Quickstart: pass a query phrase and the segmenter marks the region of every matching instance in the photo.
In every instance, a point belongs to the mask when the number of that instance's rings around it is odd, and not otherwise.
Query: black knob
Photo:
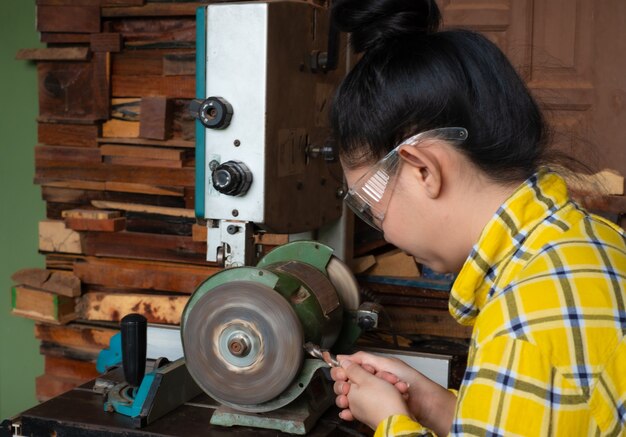
[[[252,182],[252,174],[246,165],[239,161],[228,161],[219,165],[213,170],[212,177],[212,183],[214,188],[221,193],[233,196],[243,196],[248,190]]]
[[[140,385],[145,373],[147,341],[147,321],[145,317],[139,314],[132,313],[125,316],[121,321],[122,364],[126,381],[130,385],[135,387]]]
[[[222,97],[213,96],[203,100],[193,100],[190,104],[190,111],[194,117],[198,118],[205,127],[213,129],[224,129],[229,126],[233,115],[233,107]]]

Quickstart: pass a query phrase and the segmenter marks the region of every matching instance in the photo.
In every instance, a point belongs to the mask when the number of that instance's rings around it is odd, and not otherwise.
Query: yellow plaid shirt
[[[451,435],[523,436],[625,436],[626,429],[626,237],[622,229],[581,209],[568,198],[566,185],[560,176],[545,169],[528,180],[505,202],[486,226],[453,286],[449,302],[450,313],[462,324],[474,325],[466,372],[458,395]],[[429,434],[427,430],[406,416],[391,416],[377,427],[376,436],[400,436]]]

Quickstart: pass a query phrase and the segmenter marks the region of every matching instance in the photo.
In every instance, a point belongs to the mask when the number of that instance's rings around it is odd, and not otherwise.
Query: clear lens
[[[347,205],[365,222],[377,230],[382,231],[382,225],[397,178],[401,161],[398,153],[399,147],[407,145],[415,146],[427,140],[438,139],[454,142],[462,142],[469,136],[465,128],[441,128],[417,134],[403,141],[377,163],[350,188],[344,199]]]

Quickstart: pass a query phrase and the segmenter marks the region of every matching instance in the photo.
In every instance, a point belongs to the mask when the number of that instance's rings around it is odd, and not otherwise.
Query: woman
[[[434,0],[335,0],[333,13],[339,29],[351,33],[351,45],[363,57],[343,82],[333,102],[332,120],[349,189],[346,201],[365,221],[384,232],[386,240],[414,256],[416,260],[440,272],[459,272],[449,299],[450,312],[460,323],[474,326],[465,376],[459,392],[445,390],[404,363],[364,353],[340,357],[341,367],[331,371],[342,419],[357,419],[376,429],[377,435],[417,435],[421,433],[487,435],[618,435],[626,432],[626,243],[623,229],[586,212],[569,199],[563,178],[546,167],[548,138],[541,112],[501,50],[485,38],[473,32],[458,30],[439,31],[440,13]]]

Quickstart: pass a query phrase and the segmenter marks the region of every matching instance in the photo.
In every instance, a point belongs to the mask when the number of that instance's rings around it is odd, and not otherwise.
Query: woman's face
[[[443,230],[441,224],[431,210],[433,201],[425,194],[419,184],[413,179],[410,167],[402,166],[382,224],[385,240],[414,257],[419,262],[437,271],[447,272],[446,262],[437,254],[437,242]],[[355,182],[369,170],[369,165],[354,169],[348,169],[344,167],[344,174],[349,187],[353,186]]]

